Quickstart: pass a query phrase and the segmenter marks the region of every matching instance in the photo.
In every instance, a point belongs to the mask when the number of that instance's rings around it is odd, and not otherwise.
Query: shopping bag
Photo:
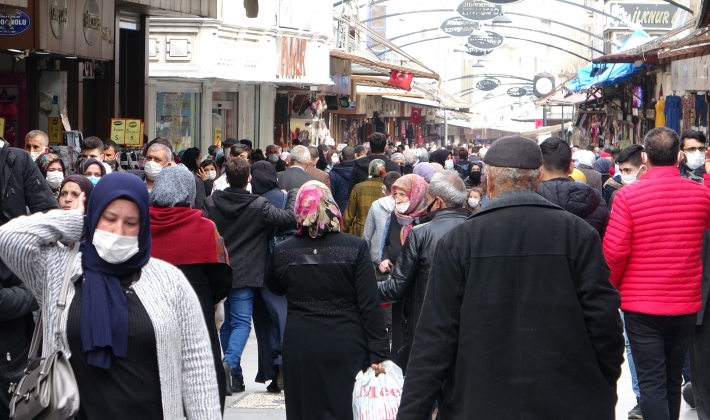
[[[359,372],[357,376],[353,392],[353,416],[354,420],[395,420],[400,402],[404,379],[401,370],[397,365],[390,361],[383,362],[386,373],[377,375],[373,369],[369,368],[364,372]]]

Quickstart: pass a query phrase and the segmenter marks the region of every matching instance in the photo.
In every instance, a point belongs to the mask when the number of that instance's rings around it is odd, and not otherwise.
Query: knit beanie
[[[154,182],[153,189],[150,194],[150,205],[158,207],[174,207],[179,205],[194,208],[196,193],[195,176],[183,165],[162,168]]]

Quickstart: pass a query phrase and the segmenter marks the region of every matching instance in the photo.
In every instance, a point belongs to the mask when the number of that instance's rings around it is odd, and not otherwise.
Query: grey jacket
[[[364,229],[363,238],[367,243],[370,250],[371,261],[375,264],[380,264],[382,257],[382,249],[384,245],[384,237],[387,231],[387,226],[389,222],[391,213],[394,209],[395,204],[393,196],[389,196],[378,199],[374,202],[370,208],[366,221]]]

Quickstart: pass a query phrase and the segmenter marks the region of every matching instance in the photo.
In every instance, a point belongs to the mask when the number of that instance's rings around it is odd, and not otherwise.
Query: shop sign
[[[528,93],[526,88],[524,87],[512,87],[507,90],[507,95],[513,97],[522,97],[527,95]]]
[[[466,53],[473,56],[477,56],[481,57],[482,56],[486,56],[492,52],[494,50],[481,50],[469,48],[469,51]]]
[[[67,0],[49,0],[50,24],[53,35],[57,39],[62,39],[66,30],[68,22],[68,13]]]
[[[127,119],[125,125],[125,145],[130,146],[142,146],[141,123],[141,119]]]
[[[111,130],[110,135],[112,140],[119,144],[125,144],[125,119],[115,119],[111,118]]]
[[[622,21],[611,20],[610,25],[613,28],[627,28],[626,21],[640,25],[644,30],[667,30],[672,29],[673,24],[680,10],[678,7],[667,3],[636,3],[610,2],[610,14],[619,18]]]
[[[476,85],[476,88],[481,91],[491,91],[500,86],[500,82],[498,80],[494,79],[485,79],[478,81]]]
[[[221,127],[214,127],[213,132],[213,144],[219,146],[221,146],[222,140],[222,132]]]
[[[14,15],[10,16],[4,10],[0,16],[0,36],[8,36],[21,34],[27,30],[30,26],[30,17],[23,11],[19,9],[15,9],[16,11]]]
[[[305,62],[307,42],[306,39],[286,37],[281,37],[280,46],[281,50],[278,75],[282,78],[300,78],[306,76]]]
[[[48,117],[48,131],[49,143],[56,145],[61,145],[63,141],[63,133],[61,117]]]
[[[454,17],[446,20],[440,27],[442,31],[448,35],[457,36],[470,36],[476,28],[476,25],[472,22],[468,20],[464,19],[460,17]]]
[[[96,43],[101,36],[101,22],[99,6],[95,0],[87,0],[84,8],[83,17],[83,29],[85,38],[88,44],[92,46]]]
[[[468,44],[475,48],[480,49],[488,50],[496,48],[502,45],[504,41],[504,37],[501,35],[491,31],[484,31],[489,35],[486,37],[482,37],[470,36],[468,39]]]
[[[463,18],[478,21],[485,21],[490,20],[498,16],[503,14],[502,7],[499,5],[491,4],[491,2],[480,0],[468,0],[461,3],[456,10]]]

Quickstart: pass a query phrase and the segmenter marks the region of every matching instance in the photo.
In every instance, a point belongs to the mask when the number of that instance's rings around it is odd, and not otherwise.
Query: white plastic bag
[[[353,416],[354,420],[395,420],[400,402],[404,379],[401,370],[397,365],[390,361],[385,361],[383,364],[386,373],[377,376],[372,368],[368,368],[366,372],[361,372],[357,375],[353,393]]]

